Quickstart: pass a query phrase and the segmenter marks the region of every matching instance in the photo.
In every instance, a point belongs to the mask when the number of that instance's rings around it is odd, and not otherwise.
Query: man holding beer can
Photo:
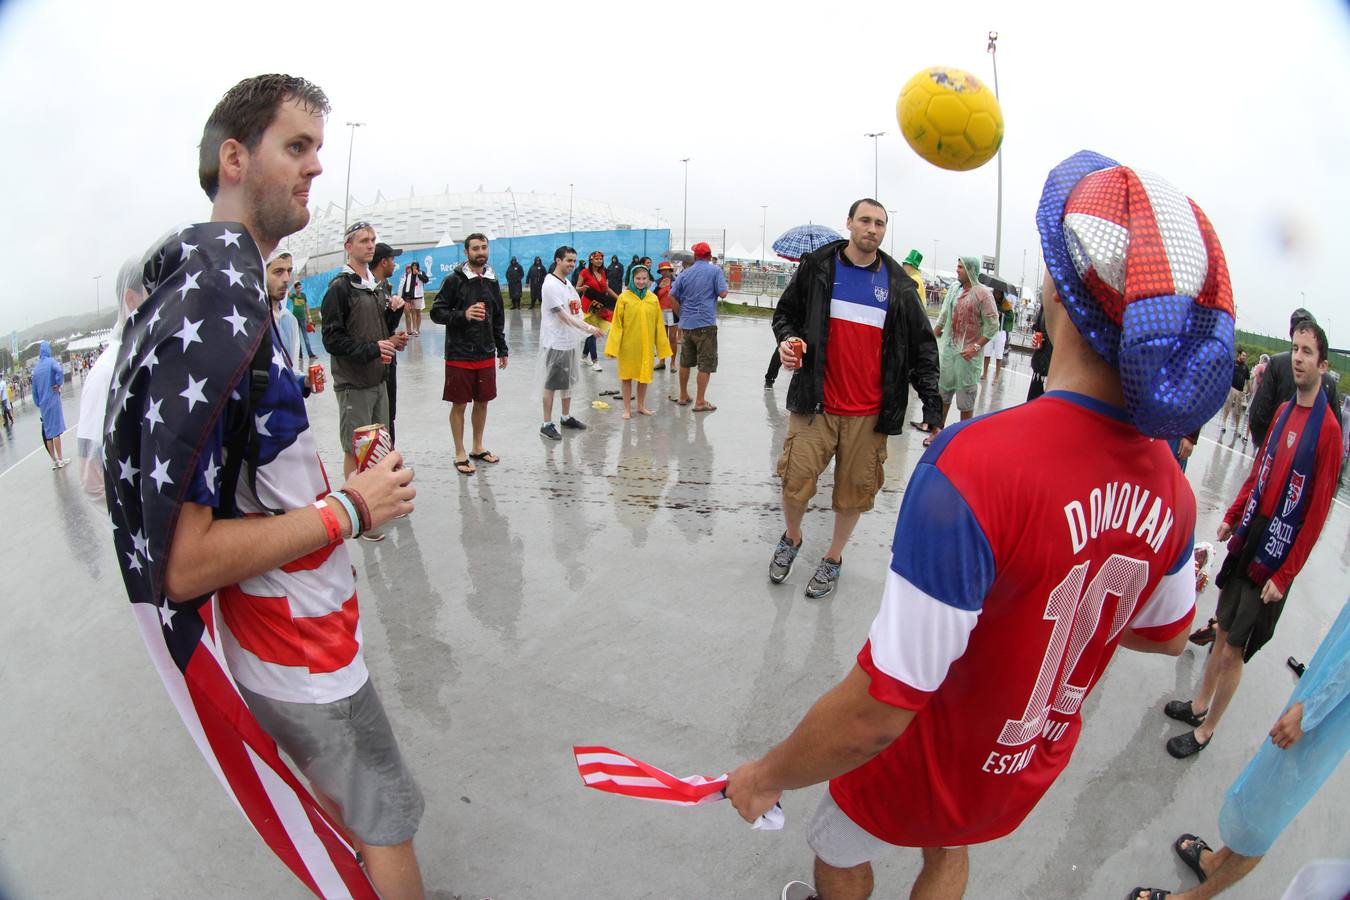
[[[786,527],[769,563],[769,579],[776,584],[786,580],[802,544],[801,523],[818,478],[834,459],[835,470],[833,494],[834,525],[831,543],[804,591],[808,598],[832,595],[842,569],[842,552],[862,512],[871,508],[884,479],[887,436],[902,431],[910,384],[920,394],[925,420],[936,429],[941,427],[936,343],[913,281],[898,262],[879,250],[887,225],[887,210],[873,199],[855,201],[847,218],[848,240],[835,241],[805,256],[779,301],[772,321],[783,367],[794,373],[786,399],[791,421],[776,471],[783,481],[783,508]]]

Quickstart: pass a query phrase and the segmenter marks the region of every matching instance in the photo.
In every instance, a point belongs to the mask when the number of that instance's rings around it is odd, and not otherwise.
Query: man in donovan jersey
[[[1036,401],[943,429],[915,469],[899,514],[881,607],[855,665],[842,682],[819,700],[783,744],[732,772],[726,792],[742,816],[752,819],[773,805],[783,791],[831,780],[807,837],[816,855],[814,888],[796,881],[783,897],[866,898],[872,891],[871,861],[895,845],[922,848],[924,864],[910,897],[961,897],[967,880],[967,845],[996,839],[1017,828],[1069,761],[1080,731],[1082,705],[1119,646],[1143,652],[1181,653],[1194,612],[1194,497],[1160,437],[1186,433],[1217,411],[1229,387],[1233,342],[1232,294],[1219,241],[1198,206],[1158,177],[1133,171],[1095,153],[1080,152],[1052,170],[1037,215],[1048,272],[1043,289],[1047,333],[1056,346],[1044,396]],[[990,456],[1022,460],[1014,478],[986,466]]]

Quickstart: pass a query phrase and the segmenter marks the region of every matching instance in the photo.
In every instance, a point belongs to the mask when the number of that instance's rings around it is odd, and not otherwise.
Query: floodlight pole
[[[939,243],[939,239],[933,238],[934,250],[933,256],[934,276],[936,281],[938,277],[937,261],[938,257],[937,249]]]
[[[688,245],[687,238],[687,211],[688,189],[688,164],[691,158],[684,158],[681,160],[684,165],[684,189],[683,212],[682,237],[682,247],[687,249]]]
[[[569,183],[569,217],[568,221],[569,227],[570,242],[574,244],[575,240],[573,228],[574,183]]]
[[[349,121],[344,124],[350,128],[349,147],[349,154],[346,177],[346,192],[344,200],[344,217],[342,238],[345,242],[346,231],[349,223],[350,191],[350,180],[355,128],[365,125],[367,123]]]
[[[767,212],[767,205],[761,205],[762,215],[761,238],[761,248],[760,265],[762,270],[765,263],[765,246],[766,234]]]
[[[879,199],[879,186],[878,141],[879,137],[887,133],[883,131],[871,133],[865,133],[864,137],[872,138],[874,143],[874,190],[872,195],[874,199]]]
[[[99,290],[101,275],[94,275],[92,277],[95,283],[96,313],[96,318],[100,311],[100,307]]]
[[[995,276],[1000,273],[1001,249],[1002,199],[1002,166],[1001,143],[997,154],[998,177],[996,223],[996,239],[994,259]],[[999,100],[999,94],[996,57],[998,33],[994,31],[989,31],[987,49],[991,57],[993,68],[995,96]]]

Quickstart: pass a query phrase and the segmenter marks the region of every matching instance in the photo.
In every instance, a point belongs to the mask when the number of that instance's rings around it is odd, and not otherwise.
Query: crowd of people
[[[872,862],[897,847],[919,848],[923,860],[911,897],[962,897],[969,872],[967,847],[1013,833],[1067,766],[1083,725],[1083,705],[1118,650],[1179,655],[1190,635],[1197,600],[1196,499],[1163,439],[1193,432],[1217,412],[1251,384],[1234,366],[1234,304],[1219,239],[1198,206],[1169,183],[1085,150],[1050,171],[1036,216],[1046,262],[1028,403],[974,418],[986,346],[1009,327],[1007,306],[978,280],[978,258],[965,255],[930,327],[915,252],[901,262],[881,251],[889,213],[871,197],[848,208],[845,236],[804,256],[772,315],[778,365],[790,372],[788,427],[777,466],[784,529],[769,557],[768,580],[784,585],[805,542],[806,511],[822,474],[834,465],[829,539],[804,591],[817,600],[837,593],[850,536],[883,485],[888,437],[904,430],[911,389],[928,435],[901,502],[880,607],[853,665],[773,750],[732,770],[725,795],[752,822],[790,790],[830,784],[808,828],[815,881],[787,884],[784,900],[868,898],[873,890]],[[251,757],[276,774],[265,788],[303,812],[258,830],[300,879],[331,872],[321,894],[419,898],[424,892],[414,842],[425,804],[367,672],[348,539],[380,540],[389,522],[413,512],[416,489],[396,443],[397,359],[419,327],[427,278],[411,264],[393,287],[398,252],[362,221],[345,232],[346,261],[319,304],[344,461],[342,484],[330,485],[305,408],[322,384],[307,337],[309,310],[280,239],[304,227],[329,101],[313,83],[270,74],[241,81],[211,111],[201,145],[200,183],[212,204],[211,221],[177,230],[145,260],[106,363],[108,423],[99,420],[104,491],[128,597],[182,716],[208,735],[217,775],[240,797],[234,778],[258,779]],[[583,360],[614,359],[626,418],[649,415],[652,372],[680,361],[674,403],[711,413],[708,386],[719,365],[717,304],[728,284],[701,242],[684,270],[557,248],[549,264],[509,265],[506,295],[488,263],[488,237],[465,238],[466,259],[439,284],[429,317],[445,329],[443,386],[457,472],[500,462],[485,435],[498,372],[509,365],[505,304],[542,307],[532,395],[541,405],[545,441],[586,427],[571,410]],[[1163,710],[1194,729],[1166,742],[1178,759],[1207,748],[1250,658],[1268,638],[1327,517],[1344,445],[1335,394],[1326,390],[1327,335],[1308,314],[1291,322],[1291,352],[1271,357],[1257,379],[1272,405],[1249,413],[1259,457],[1216,533],[1226,544],[1212,649],[1199,690]],[[1185,896],[1209,896],[1245,876],[1340,761],[1350,740],[1350,626],[1343,611],[1261,750],[1224,799],[1220,851],[1187,833],[1173,847],[1203,883]],[[369,424],[386,425],[393,450],[369,466],[358,465],[352,436]],[[1130,239],[1092,240],[1103,221]],[[1020,459],[1015,479],[989,459]],[[1121,305],[1167,314],[1124,316]],[[309,782],[293,779],[278,747]],[[1185,209],[1190,218],[1137,212]],[[255,823],[270,813],[244,804]]]

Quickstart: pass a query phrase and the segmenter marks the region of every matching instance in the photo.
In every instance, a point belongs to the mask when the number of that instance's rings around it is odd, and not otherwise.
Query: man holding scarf
[[[944,425],[954,398],[962,421],[972,417],[978,388],[983,348],[998,331],[999,321],[998,313],[989,289],[979,283],[979,260],[972,255],[958,259],[958,282],[952,285],[946,294],[934,333],[938,339],[940,368],[939,389],[943,404],[942,421]],[[923,445],[928,446],[935,436],[931,433]]]
[[[1207,747],[1240,682],[1244,666],[1272,636],[1293,580],[1304,564],[1323,527],[1337,483],[1341,446],[1341,428],[1321,381],[1328,368],[1328,342],[1323,329],[1309,318],[1294,326],[1290,351],[1296,394],[1283,403],[1244,484],[1217,531],[1218,539],[1228,541],[1228,555],[1215,581],[1220,588],[1215,645],[1207,660],[1200,689],[1190,701],[1173,700],[1164,707],[1165,715],[1194,726],[1194,730],[1169,739],[1165,749],[1178,760],[1194,755]]]

